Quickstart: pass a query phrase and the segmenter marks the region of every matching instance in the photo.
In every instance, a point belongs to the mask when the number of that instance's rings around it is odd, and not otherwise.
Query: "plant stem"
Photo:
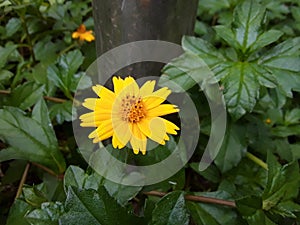
[[[8,95],[12,93],[11,92],[7,90],[0,90],[0,94],[4,94]]]
[[[63,179],[63,174],[59,174],[59,175],[55,173],[55,172],[48,168],[40,164],[33,162],[32,161],[32,165],[33,165],[43,170],[49,174],[53,176],[58,178],[59,179]]]
[[[67,101],[66,99],[63,99],[55,97],[47,96],[43,96],[44,99],[50,101],[58,103],[63,103]],[[7,90],[0,90],[0,94],[3,94],[7,95],[11,94],[11,91]]]
[[[58,53],[58,55],[61,55],[67,52],[73,48],[77,46],[77,45],[78,44],[74,43],[72,44]]]
[[[207,203],[210,203],[222,205],[232,207],[236,207],[236,205],[234,201],[230,201],[221,199],[214,198],[201,196],[189,195],[185,195],[185,199],[191,201]],[[148,195],[162,197],[169,193],[156,191],[151,191],[149,192],[143,192],[143,194]]]
[[[268,165],[263,161],[262,160],[251,153],[249,152],[247,152],[246,155],[246,157],[253,161],[255,163],[260,166],[266,170],[268,170]]]
[[[48,96],[43,96],[44,99],[47,100],[58,103],[63,103],[67,101],[68,100],[64,99]]]
[[[33,62],[35,63],[36,62],[36,58],[33,50],[33,45],[30,34],[29,33],[28,27],[26,21],[25,17],[22,13],[18,13],[21,21],[22,22],[22,26],[24,31],[25,32],[27,41],[28,47],[30,51],[30,53],[32,57]]]
[[[20,196],[22,192],[22,188],[26,180],[28,172],[30,167],[30,163],[28,162],[26,166],[21,179],[18,187],[17,193],[15,199],[19,198],[19,196]]]

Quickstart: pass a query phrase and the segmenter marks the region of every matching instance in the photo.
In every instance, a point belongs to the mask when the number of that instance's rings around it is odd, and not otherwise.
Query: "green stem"
[[[73,48],[77,46],[77,45],[78,44],[74,43],[72,44],[66,48],[61,51],[60,51],[58,55],[61,55],[67,52]]]
[[[31,36],[30,36],[28,28],[25,17],[22,13],[18,13],[21,21],[22,22],[22,26],[24,31],[25,32],[28,46],[29,49],[32,57],[33,62],[35,63],[36,62],[36,58],[33,50],[33,43],[31,39]]]
[[[247,152],[246,155],[246,157],[253,161],[255,163],[260,166],[266,170],[268,170],[268,165],[263,161],[262,160],[251,153],[249,152]]]

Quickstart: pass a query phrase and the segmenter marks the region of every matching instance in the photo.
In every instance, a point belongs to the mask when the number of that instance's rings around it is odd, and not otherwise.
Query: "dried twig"
[[[209,197],[200,196],[190,195],[185,195],[185,199],[191,201],[207,203],[210,203],[222,205],[232,207],[236,207],[236,205],[234,201],[231,201],[220,199]],[[169,193],[156,191],[151,191],[149,192],[143,192],[143,194],[148,195],[162,197]]]
[[[26,166],[21,179],[18,187],[17,193],[15,199],[19,198],[20,194],[21,196],[23,186],[26,180],[28,172],[30,167],[30,163],[28,162]]]

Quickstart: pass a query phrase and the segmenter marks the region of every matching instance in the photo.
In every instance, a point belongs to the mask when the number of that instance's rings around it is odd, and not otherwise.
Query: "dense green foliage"
[[[172,177],[160,183],[144,187],[132,187],[116,184],[95,173],[81,157],[74,138],[71,121],[76,118],[76,112],[72,112],[73,97],[79,80],[96,57],[94,42],[88,43],[72,39],[72,33],[83,23],[89,29],[93,28],[91,1],[44,0],[5,0],[0,2],[0,190],[0,224],[15,225],[56,225],[60,224],[103,225],[131,224],[172,225],[194,224],[201,225],[269,225],[276,224],[285,225],[300,224],[300,198],[299,194],[300,178],[299,170],[300,146],[300,0],[200,0],[199,4],[194,36],[186,36],[182,38],[183,55],[167,64],[162,71],[161,81],[173,80],[189,93],[197,107],[201,126],[201,133],[197,149],[187,165]],[[196,64],[200,57],[213,72],[223,92],[228,114],[228,123],[223,145],[215,161],[204,171],[198,171],[198,165],[210,134],[210,110],[204,94],[187,73],[197,74],[197,81],[202,81],[201,69]],[[145,156],[134,156],[130,149],[120,151],[112,150],[112,154],[121,160],[135,157],[136,162],[150,164],[165,158],[174,149],[176,137],[156,151],[151,151]],[[14,200],[25,169],[30,161],[30,168],[20,196]],[[187,196],[206,196],[216,203],[191,201]],[[153,190],[169,193],[163,197],[156,197],[149,194]],[[227,200],[233,208],[223,203],[217,205],[215,199]],[[84,78],[83,88],[91,87],[91,80]]]

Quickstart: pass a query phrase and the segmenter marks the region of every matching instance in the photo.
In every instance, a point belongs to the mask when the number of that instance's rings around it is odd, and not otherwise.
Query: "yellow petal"
[[[123,148],[129,141],[131,139],[132,133],[130,126],[130,124],[124,121],[114,121],[113,119],[113,124],[114,134],[113,139],[114,139],[115,136],[115,140],[113,140],[113,145],[114,148]]]
[[[106,133],[111,133],[109,132],[113,131],[113,126],[112,128],[111,120],[105,120],[107,121],[102,121],[98,128],[92,132],[90,133],[88,137],[90,138],[94,138],[98,136],[100,137],[105,136]],[[110,136],[112,136],[111,134]],[[104,140],[103,138],[102,140]]]
[[[95,39],[92,33],[92,31],[87,31],[82,34],[81,35],[83,39],[89,42]]]
[[[171,92],[168,88],[162,88],[158,90],[152,93],[152,94],[147,96],[143,98],[143,102],[144,102],[147,109],[148,110],[152,108],[156,107],[165,101],[168,96]]]
[[[102,121],[111,119],[111,114],[109,113],[99,113],[92,112],[84,114],[79,117],[83,123],[86,123],[95,122],[93,123],[98,124]]]
[[[124,87],[122,91],[122,95],[126,95],[128,94],[134,96],[138,96],[139,94],[139,88],[136,82],[133,77],[129,76],[124,79]]]
[[[114,101],[115,97],[115,94],[111,91],[105,87],[101,85],[97,85],[92,87],[93,91],[101,98],[112,101]]]
[[[118,77],[115,77],[114,75],[113,79],[114,91],[117,96],[122,90],[124,86],[124,82],[122,78]]]
[[[132,147],[134,153],[137,154],[138,154],[140,150],[144,156],[146,153],[146,149],[147,141],[146,136],[142,133],[137,124],[132,124],[132,135],[130,141],[130,143]]]
[[[111,130],[99,136],[97,136],[93,139],[93,143],[97,143],[111,137],[113,134],[113,130]]]
[[[178,127],[173,123],[163,118],[161,118],[165,124],[166,125],[166,129],[167,133],[176,135],[177,134],[176,130],[180,130],[180,128]]]
[[[147,81],[140,89],[140,96],[142,97],[146,97],[147,95],[151,95],[153,92],[155,85],[156,81],[154,80],[150,81]]]
[[[75,39],[79,37],[81,35],[76,31],[72,33],[72,38]]]
[[[149,119],[145,118],[138,123],[137,124],[139,128],[143,133],[145,135],[154,141],[160,144],[164,145],[165,143],[166,132],[166,128],[165,124],[162,120],[162,118],[157,117],[155,118]]]
[[[160,105],[149,110],[147,110],[147,116],[150,117],[156,117],[165,115],[177,112],[180,110],[174,105],[170,104],[163,104],[161,105]]]

